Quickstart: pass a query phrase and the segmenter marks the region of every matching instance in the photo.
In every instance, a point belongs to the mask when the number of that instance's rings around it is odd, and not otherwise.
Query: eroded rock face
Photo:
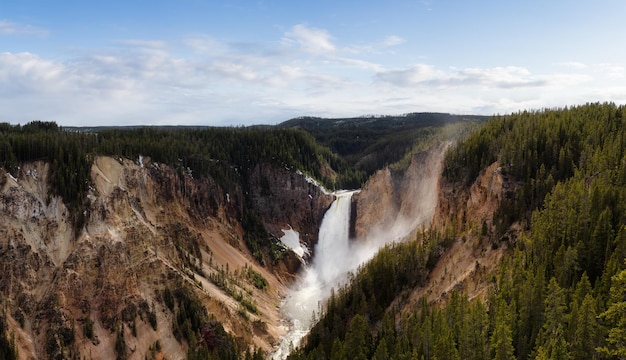
[[[506,195],[515,192],[517,186],[515,182],[502,174],[500,166],[496,161],[480,173],[478,177],[469,188],[452,184],[443,179],[440,185],[438,200],[434,222],[434,226],[438,228],[452,227],[455,231],[460,232],[469,227],[482,227],[483,222],[490,230],[493,226],[493,217]]]
[[[81,357],[96,359],[116,358],[115,343],[119,331],[123,331],[128,358],[141,358],[154,355],[154,344],[159,340],[161,357],[170,358],[185,358],[187,344],[174,336],[172,326],[175,317],[163,297],[165,289],[174,289],[182,284],[193,289],[209,312],[227,330],[247,343],[269,351],[283,331],[277,309],[284,286],[279,277],[257,264],[246,247],[240,222],[245,208],[244,189],[233,187],[227,193],[209,177],[194,178],[192,173],[181,174],[174,169],[143,158],[141,162],[99,156],[92,165],[92,188],[89,193],[85,227],[75,235],[68,220],[69,212],[61,199],[51,195],[48,186],[49,166],[42,162],[25,165],[15,179],[6,175],[0,194],[0,299],[9,310],[7,316],[10,329],[15,333],[20,355],[25,358],[47,358],[68,357],[70,352]],[[298,230],[309,244],[315,240],[321,217],[333,198],[294,172],[267,165],[254,170],[248,191],[268,230],[276,236],[289,225]],[[242,306],[234,297],[238,292],[258,306],[258,313],[241,316]],[[286,256],[281,268],[295,271],[297,260],[294,256]],[[257,287],[248,275],[252,271],[268,282],[264,288]]]
[[[443,157],[448,144],[438,144],[431,148],[413,155],[409,166],[403,170],[395,170],[388,168],[378,171],[367,183],[360,193],[356,194],[353,199],[356,203],[356,216],[354,230],[356,238],[365,238],[374,236],[397,237],[401,238],[419,227],[430,224],[436,207],[438,182],[441,174]]]
[[[312,249],[317,240],[320,223],[326,211],[334,199],[334,196],[325,193],[323,189],[307,180],[305,176],[286,168],[268,164],[260,164],[252,171],[249,182],[253,207],[260,213],[265,226],[273,236],[280,238],[283,234],[281,230],[292,228],[300,234],[300,238]]]

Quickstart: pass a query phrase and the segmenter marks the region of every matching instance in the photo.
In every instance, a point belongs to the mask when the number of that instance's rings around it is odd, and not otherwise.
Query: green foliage
[[[50,185],[54,194],[62,197],[67,206],[75,232],[79,231],[84,225],[87,201],[86,192],[90,184],[90,170],[91,160],[87,153],[96,146],[96,136],[60,131],[56,123],[40,122],[36,121],[22,126],[2,126],[2,135],[0,139],[0,166],[16,176],[20,175],[22,163],[31,161],[42,160],[50,162]]]
[[[268,281],[259,273],[250,267],[247,267],[247,276],[248,278],[252,283],[255,287],[261,290],[265,289],[268,285]]]
[[[608,323],[609,329],[606,341],[606,345],[597,349],[601,354],[622,359],[626,358],[626,270],[622,270],[617,274],[612,277],[612,284],[610,294],[610,304],[607,310],[599,316]]]
[[[337,169],[336,165],[340,163],[340,159],[328,149],[317,144],[314,138],[299,129],[258,128],[206,128],[198,129],[178,128],[174,129],[160,128],[114,129],[99,131],[97,151],[102,154],[115,155],[135,159],[142,155],[149,156],[155,161],[179,168],[185,171],[189,168],[195,176],[211,175],[222,188],[228,191],[235,185],[244,183],[256,164],[263,162],[273,163],[298,169],[320,180],[330,188],[334,188],[332,180],[323,175],[323,167],[330,165],[333,169]]]
[[[502,209],[499,213],[499,219],[510,223],[511,218],[524,219],[534,210],[540,207],[545,196],[556,182],[564,180],[574,175],[576,169],[585,169],[585,176],[592,176],[600,169],[618,165],[621,159],[620,149],[623,145],[624,131],[623,107],[606,103],[559,109],[530,112],[525,111],[505,116],[499,116],[489,120],[481,128],[448,152],[444,168],[444,176],[450,180],[468,185],[474,181],[482,169],[497,161],[502,167],[502,173],[524,183],[522,189],[514,198],[502,203]]]
[[[172,224],[168,224],[164,231],[167,235],[169,240],[173,242],[178,254],[179,258],[182,262],[184,267],[202,275],[204,273],[201,267],[202,261],[202,253],[200,248],[200,244],[202,240],[200,235],[192,233],[189,228],[177,222]]]
[[[398,295],[416,286],[422,285],[435,264],[436,260],[451,243],[447,237],[443,237],[435,232],[421,234],[416,240],[389,245],[381,249],[371,261],[361,267],[356,275],[352,277],[349,286],[342,287],[337,292],[333,292],[319,322],[313,327],[308,337],[304,352],[309,353],[315,350],[319,353],[330,354],[335,350],[340,352],[341,347],[349,350],[355,356],[360,339],[367,339],[367,348],[362,350],[361,355],[369,359],[378,347],[384,337],[387,344],[388,354],[392,357],[392,352],[396,351],[397,337],[391,318],[384,319],[385,311]],[[363,325],[370,326],[384,320],[387,325],[386,332],[378,334],[378,338],[373,336],[371,330],[365,331]],[[337,338],[341,340],[342,346],[334,344]],[[427,348],[432,352],[432,343]],[[411,342],[406,339],[405,345]],[[353,335],[358,332],[358,338]]]
[[[93,321],[90,317],[86,317],[84,320],[83,333],[85,337],[93,341],[94,340],[94,336]]]
[[[467,359],[577,359],[626,358],[626,306],[624,301],[626,285],[626,135],[624,107],[611,104],[589,104],[573,108],[520,113],[491,119],[447,154],[443,173],[453,186],[468,187],[488,165],[498,160],[503,176],[514,186],[494,215],[501,228],[495,235],[501,237],[512,222],[521,222],[526,230],[509,247],[494,277],[493,291],[484,301],[470,300],[460,293],[452,292],[444,306],[438,307],[424,301],[408,313],[397,312],[405,303],[406,291],[420,285],[443,252],[454,239],[429,234],[416,241],[384,248],[350,280],[349,284],[332,296],[302,350],[294,354],[295,359],[345,351],[358,355],[358,349],[346,347],[350,320],[360,314],[366,321],[373,339],[371,345],[364,346],[365,355],[404,359],[462,358]],[[385,318],[397,319],[392,330],[385,330]],[[413,265],[402,265],[409,256]],[[483,236],[490,231],[485,225],[481,232]],[[380,347],[384,340],[387,353]]]
[[[176,288],[173,292],[173,297],[175,300],[175,315],[173,320],[172,329],[173,333],[177,340],[185,340],[188,345],[187,359],[205,359],[209,358],[222,359],[240,359],[246,350],[238,344],[235,338],[224,330],[221,324],[209,315],[206,309],[196,294],[181,283]]]
[[[303,117],[290,120],[278,125],[282,127],[303,129],[315,137],[319,143],[329,148],[344,159],[348,166],[340,172],[337,184],[339,188],[359,188],[365,180],[379,169],[403,161],[408,153],[417,151],[427,143],[438,137],[450,138],[450,134],[444,135],[449,129],[446,125],[457,124],[461,127],[470,126],[484,119],[484,117],[461,116],[439,113],[412,113],[407,115],[332,119],[326,119],[311,117]],[[408,165],[405,161],[400,167]]]

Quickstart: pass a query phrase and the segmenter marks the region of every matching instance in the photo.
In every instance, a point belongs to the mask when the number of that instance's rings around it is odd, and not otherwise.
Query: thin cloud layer
[[[299,23],[286,33],[283,39],[284,43],[291,45],[291,44],[295,44],[308,53],[316,55],[320,55],[332,53],[336,50],[336,46],[333,44],[332,37],[326,30],[309,27]]]
[[[0,106],[3,110],[1,121],[22,123],[36,119],[53,120],[65,125],[137,124],[179,124],[234,125],[278,122],[300,115],[331,116],[357,116],[363,114],[394,114],[418,111],[488,114],[510,112],[525,108],[539,108],[591,101],[626,101],[626,86],[619,80],[626,73],[622,64],[585,64],[569,61],[558,64],[554,73],[537,73],[529,67],[517,66],[473,67],[439,67],[426,61],[395,67],[386,64],[386,60],[402,47],[411,45],[394,34],[368,44],[343,43],[326,30],[298,23],[277,37],[275,41],[251,43],[225,41],[210,35],[197,35],[174,41],[133,39],[115,41],[106,49],[91,49],[74,57],[60,60],[29,52],[0,52]]]
[[[423,86],[439,88],[452,87],[479,87],[505,89],[528,88],[536,88],[562,84],[572,85],[590,80],[588,76],[577,74],[534,75],[526,68],[513,66],[489,68],[475,68],[439,70],[429,64],[417,64],[406,69],[382,71],[376,74],[376,80],[400,87],[408,87]]]
[[[6,20],[0,20],[0,35],[24,35],[47,36],[49,31],[31,25],[25,24],[21,24],[14,22],[10,21]]]

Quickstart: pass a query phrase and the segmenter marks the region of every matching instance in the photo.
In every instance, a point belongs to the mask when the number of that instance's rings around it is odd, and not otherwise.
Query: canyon
[[[448,143],[440,143],[413,156],[406,169],[384,168],[371,177],[362,190],[349,197],[331,194],[313,180],[296,169],[265,163],[258,164],[253,170],[245,187],[227,192],[208,176],[195,177],[191,171],[182,175],[167,165],[151,161],[148,155],[135,160],[101,156],[93,161],[85,226],[75,233],[68,218],[69,212],[61,198],[53,195],[48,185],[50,164],[40,161],[22,164],[19,174],[7,174],[0,198],[0,255],[3,275],[0,279],[0,289],[9,310],[6,315],[9,331],[14,334],[20,358],[66,357],[70,355],[95,359],[116,358],[118,337],[122,337],[124,354],[128,359],[151,358],[181,359],[186,357],[188,344],[175,331],[176,316],[165,300],[168,290],[185,287],[194,292],[213,319],[246,346],[271,354],[287,351],[281,341],[294,327],[293,311],[287,310],[294,295],[304,287],[321,291],[299,315],[309,320],[333,287],[338,286],[380,247],[392,241],[402,241],[432,226],[444,226],[451,213],[463,211],[480,214],[476,221],[489,221],[490,210],[474,211],[478,203],[494,208],[503,191],[502,180],[493,168],[485,179],[479,179],[469,194],[450,194],[451,189],[441,185],[441,166]],[[425,294],[434,302],[461,283],[478,295],[488,286],[484,280],[501,256],[502,248],[492,251],[479,235],[470,233],[471,240],[457,243],[443,258],[426,286],[412,295],[416,299]],[[261,262],[246,245],[242,219],[245,206],[253,206],[264,228],[275,240],[295,231],[302,247],[313,251],[298,254],[283,247],[279,260]],[[325,214],[336,198],[353,213],[344,223],[347,243],[343,253],[325,254],[319,231]],[[303,285],[309,276],[322,277],[325,285]],[[249,195],[250,203],[244,201],[244,191]],[[479,272],[474,266],[485,263]],[[309,323],[300,329],[303,336]],[[453,263],[454,271],[446,269]]]

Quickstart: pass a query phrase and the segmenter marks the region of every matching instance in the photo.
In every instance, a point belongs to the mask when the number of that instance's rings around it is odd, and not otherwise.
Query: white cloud
[[[569,61],[567,62],[563,62],[556,65],[559,65],[568,68],[576,70],[583,70],[589,67],[587,66],[589,65],[579,62],[573,61]]]
[[[9,35],[24,35],[47,36],[49,31],[31,25],[25,24],[21,24],[10,21],[5,19],[0,21],[0,34]]]
[[[353,54],[362,54],[367,53],[380,54],[383,50],[403,44],[405,41],[404,39],[398,36],[393,35],[385,38],[383,41],[375,43],[351,45],[345,48],[344,51]]]
[[[58,64],[49,60],[45,60],[34,54],[25,52],[16,54],[5,52],[0,54],[0,94],[11,97],[26,93],[44,93],[50,91],[55,91],[63,86],[63,76],[64,68]]]
[[[275,41],[262,43],[226,42],[209,35],[198,35],[175,42],[136,39],[115,41],[109,48],[86,51],[83,56],[59,60],[33,53],[0,53],[0,121],[23,122],[39,119],[57,121],[63,125],[112,124],[203,124],[208,125],[273,123],[302,115],[329,116],[357,116],[363,114],[395,114],[418,111],[492,114],[593,101],[618,101],[626,99],[626,87],[622,84],[626,71],[623,64],[582,64],[571,62],[557,63],[557,72],[538,72],[536,68],[517,66],[473,67],[439,67],[434,64],[420,63],[392,68],[385,64],[386,58],[403,39],[393,36],[364,45],[342,43],[325,30],[296,24]]]
[[[258,79],[259,77],[255,70],[245,66],[238,64],[226,62],[217,62],[212,65],[211,69],[225,78],[232,78],[238,80],[252,81]]]
[[[165,41],[157,40],[152,40],[130,39],[126,39],[124,40],[120,40],[116,41],[116,43],[127,46],[132,47],[138,48],[153,49],[163,49],[167,48],[167,44]]]
[[[405,42],[406,41],[402,38],[397,36],[388,36],[381,44],[382,47],[387,47],[396,46],[401,44]]]
[[[623,65],[615,64],[599,64],[592,67],[596,70],[596,71],[610,78],[617,79],[623,79],[626,75],[626,69]]]
[[[403,69],[381,71],[376,74],[376,80],[401,87],[425,86],[432,87],[460,87],[475,86],[506,89],[543,87],[553,85],[569,85],[579,83],[590,80],[588,76],[576,74],[534,75],[526,68],[514,66],[487,68],[466,68],[462,69],[452,68],[445,70],[438,70],[434,66],[426,64],[416,64],[411,67]]]
[[[309,27],[303,24],[299,24],[294,26],[284,35],[283,42],[290,45],[297,45],[306,52],[311,54],[320,55],[332,53],[336,50],[336,46],[332,43],[332,36],[326,30]]]
[[[226,53],[228,51],[228,47],[226,45],[214,38],[209,36],[196,36],[183,39],[183,43],[190,48],[196,52],[201,54],[206,55],[212,56]]]
[[[380,71],[384,71],[384,67],[381,65],[364,60],[352,58],[338,57],[333,57],[329,59],[329,63],[335,63],[339,65],[366,70]]]

